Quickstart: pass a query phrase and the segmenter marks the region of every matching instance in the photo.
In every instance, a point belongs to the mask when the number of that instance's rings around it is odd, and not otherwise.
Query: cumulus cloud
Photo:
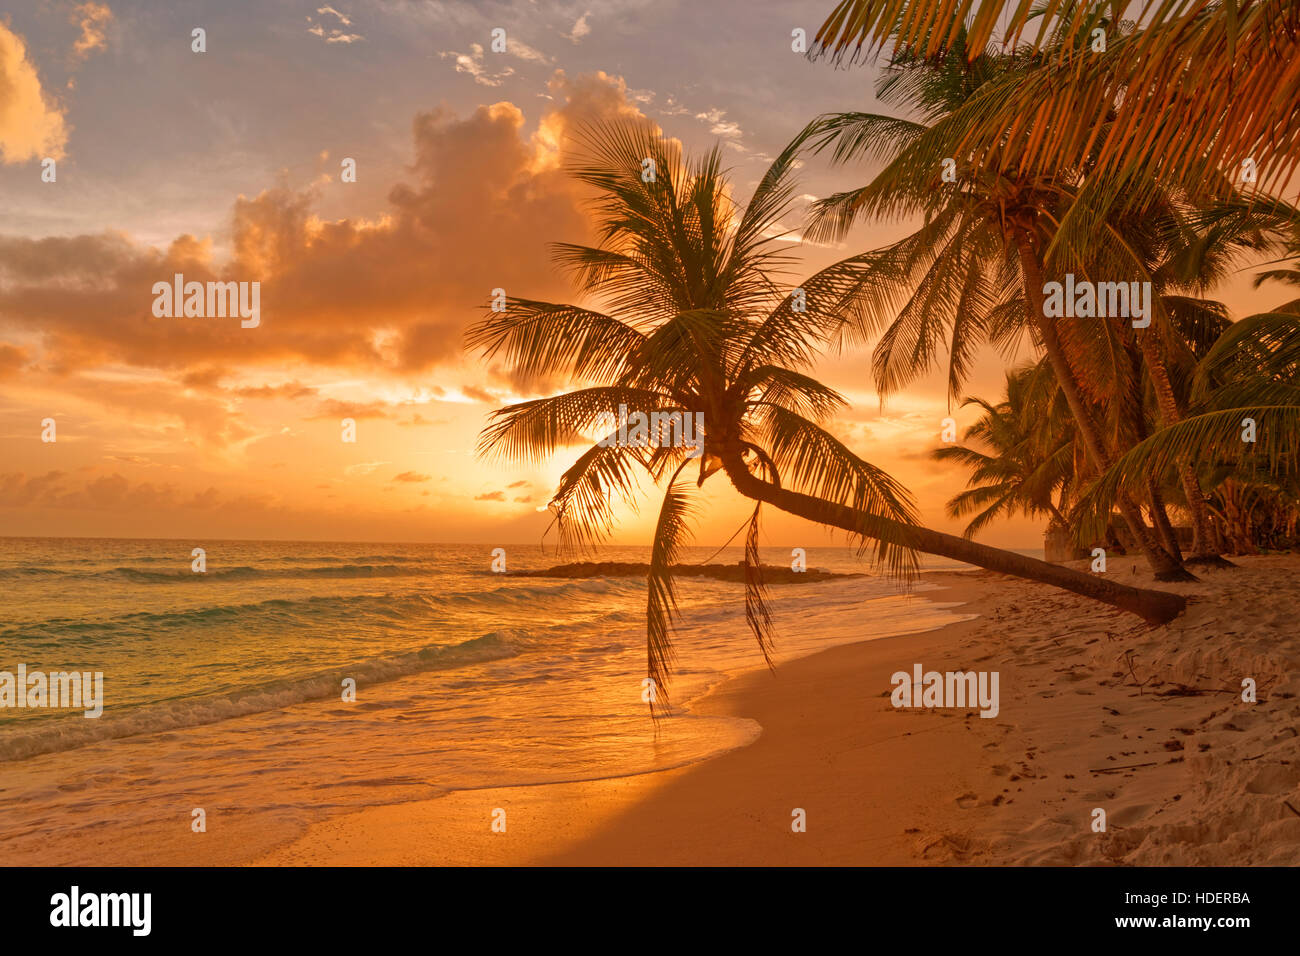
[[[283,367],[287,363],[415,375],[462,359],[464,329],[480,318],[493,287],[536,298],[568,297],[572,291],[550,263],[548,243],[553,240],[586,241],[590,231],[579,188],[559,167],[560,148],[570,128],[588,118],[641,114],[629,102],[622,81],[600,74],[571,78],[558,71],[549,86],[556,99],[532,137],[524,136],[525,114],[508,101],[481,107],[464,117],[441,107],[415,116],[412,127],[414,157],[409,177],[388,191],[387,205],[369,218],[322,220],[315,212],[320,186],[296,190],[283,185],[235,200],[231,214],[232,256],[218,262],[210,239],[182,234],[160,249],[119,232],[42,238],[0,236],[0,342],[40,340],[42,365],[59,373],[116,365],[154,369],[195,382],[221,368]],[[152,286],[178,273],[188,281],[260,281],[261,325],[254,330],[222,318],[154,318]],[[472,397],[496,400],[486,391]]]
[[[0,162],[9,164],[47,157],[60,160],[64,155],[67,137],[64,108],[44,92],[35,66],[28,58],[26,45],[23,38],[13,32],[6,23],[0,20]]]

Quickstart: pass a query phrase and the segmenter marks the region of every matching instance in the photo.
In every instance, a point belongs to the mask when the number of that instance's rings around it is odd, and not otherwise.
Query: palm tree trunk
[[[1179,463],[1177,467],[1193,528],[1193,541],[1191,561],[1204,564],[1220,564],[1231,567],[1231,563],[1224,560],[1215,545],[1210,530],[1209,512],[1196,471],[1189,463]],[[1149,334],[1138,334],[1138,340],[1153,388],[1163,425],[1168,426],[1181,421],[1184,417],[1170,380],[1163,356],[1159,351],[1154,336]]]
[[[1048,357],[1072,413],[1092,465],[1100,473],[1111,464],[1096,427],[1086,406],[1051,320],[1045,314],[1042,275],[1030,237],[1022,231],[1016,234],[1015,240],[1021,263],[1025,294],[1031,319],[1038,331]],[[1137,542],[1159,581],[1190,581],[1196,579],[1155,540],[1141,515],[1140,509],[1128,493],[1120,493],[1117,503]]]
[[[1198,563],[1234,567],[1232,563],[1223,558],[1221,550],[1216,543],[1210,527],[1210,517],[1200,482],[1193,467],[1184,463],[1177,466],[1180,479],[1188,505],[1193,527],[1193,552],[1188,561]]]
[[[872,516],[870,522],[893,527],[898,540],[924,553],[946,557],[993,571],[1055,586],[1137,615],[1152,625],[1164,624],[1178,616],[1185,609],[1186,599],[1180,595],[1122,585],[1095,574],[1088,574],[922,527],[914,527]],[[753,474],[746,465],[738,446],[731,446],[722,453],[723,465],[732,483],[741,494],[753,500],[764,502],[790,514],[859,535],[874,536],[867,533],[868,517],[864,512],[780,487]]]
[[[1148,474],[1147,479],[1148,494],[1153,522],[1159,533],[1167,551],[1177,559],[1181,560],[1182,556],[1176,532],[1168,516],[1164,501],[1154,474]]]
[[[1259,553],[1251,538],[1249,523],[1249,515],[1239,483],[1234,479],[1227,479],[1220,488],[1224,504],[1224,513],[1227,525],[1227,534],[1233,548],[1234,553],[1246,555]]]
[[[1172,524],[1156,474],[1149,471],[1146,475],[1147,500],[1153,526],[1158,534],[1165,550],[1176,560],[1181,562],[1183,558],[1176,531]],[[1125,345],[1125,352],[1130,358],[1137,394],[1127,410],[1135,441],[1140,442],[1148,436],[1141,372],[1142,368],[1142,356],[1131,343]]]

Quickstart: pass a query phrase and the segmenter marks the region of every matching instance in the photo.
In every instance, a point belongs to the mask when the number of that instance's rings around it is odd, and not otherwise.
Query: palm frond
[[[655,410],[669,411],[678,410],[670,396],[651,390],[616,385],[585,388],[550,397],[517,403],[492,412],[479,440],[478,453],[484,456],[495,456],[518,461],[542,461],[563,446],[582,442],[582,434],[597,424],[604,415],[617,415],[620,405],[647,412]]]
[[[1255,404],[1217,410],[1193,416],[1159,430],[1122,455],[1088,491],[1079,502],[1086,533],[1098,534],[1108,520],[1111,504],[1123,489],[1137,487],[1152,474],[1160,474],[1176,463],[1184,461],[1199,465],[1226,461],[1256,467],[1270,474],[1293,473],[1300,469],[1300,389],[1291,388],[1289,404]],[[1248,422],[1253,423],[1254,442],[1244,441]]]
[[[767,602],[759,546],[760,519],[762,502],[756,504],[748,524],[743,561],[744,570],[746,619],[769,668],[773,668],[774,631],[770,612]]]
[[[553,523],[559,534],[561,551],[589,549],[606,538],[616,523],[616,503],[621,502],[632,511],[636,509],[638,487],[632,467],[638,461],[635,453],[611,443],[593,445],[562,475],[558,488],[548,506],[554,517]]]
[[[485,358],[502,358],[517,373],[528,378],[559,374],[586,380],[616,379],[626,367],[629,355],[643,343],[644,335],[617,319],[601,313],[572,306],[508,297],[504,311],[491,313],[467,332],[466,341],[469,347],[482,349]]]
[[[872,527],[877,560],[893,574],[905,579],[916,572],[916,555],[908,546],[905,534],[900,534],[892,524],[915,525],[918,519],[910,494],[885,472],[860,458],[826,430],[791,411],[776,405],[767,405],[758,409],[759,430],[774,470],[784,485],[823,501],[845,506],[862,513],[866,527]],[[873,518],[886,518],[886,522],[872,522]]]
[[[1207,3],[1202,0],[1143,0],[1132,9],[1132,29],[1114,24],[1112,2],[1019,1],[974,3],[968,0],[841,0],[817,34],[814,52],[838,59],[872,57],[886,44],[934,62],[952,56],[979,57],[1003,14],[1010,13],[1001,44],[1018,45],[1032,15],[1044,25],[1028,43],[1042,52],[1021,58],[1033,64],[1015,84],[987,92],[969,118],[958,155],[970,155],[977,165],[1058,174],[1090,157],[1098,190],[1090,209],[1146,199],[1132,192],[1139,169],[1203,194],[1248,158],[1255,165],[1260,188],[1288,182],[1300,164],[1300,124],[1296,124],[1294,105],[1300,97],[1300,9],[1289,0]],[[1089,38],[1100,27],[1107,39],[1105,52],[1092,50]]]
[[[679,562],[683,544],[690,534],[690,522],[694,514],[693,489],[689,482],[678,482],[684,463],[669,481],[655,529],[648,579],[647,608],[647,675],[654,682],[655,694],[651,709],[657,715],[668,708],[666,691],[676,656],[672,639],[674,618],[678,611],[676,588],[671,568]]]

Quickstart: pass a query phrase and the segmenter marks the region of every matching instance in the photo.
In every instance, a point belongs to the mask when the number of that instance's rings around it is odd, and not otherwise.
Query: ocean
[[[194,807],[211,807],[296,830],[324,814],[381,802],[427,799],[452,790],[624,776],[680,766],[750,743],[762,731],[754,721],[692,714],[690,701],[733,674],[764,665],[745,623],[742,585],[702,578],[679,578],[678,666],[670,687],[673,715],[655,725],[643,700],[646,583],[640,578],[548,579],[492,573],[492,545],[204,541],[206,572],[192,571],[194,541],[0,538],[0,670],[103,672],[103,716],[89,720],[78,710],[0,708],[0,848],[98,825],[127,834],[169,825]],[[968,617],[927,598],[924,577],[909,596],[878,575],[769,586],[779,662],[839,644],[928,630]],[[842,572],[870,572],[850,548],[810,548],[807,567]],[[506,547],[507,571],[544,569],[563,560],[542,547]],[[741,550],[687,549],[683,562],[735,563]],[[646,562],[645,547],[608,547],[595,556],[604,561]],[[764,562],[789,566],[790,550],[764,549]],[[341,699],[348,678],[355,682],[355,702]],[[929,570],[962,567],[933,561]]]

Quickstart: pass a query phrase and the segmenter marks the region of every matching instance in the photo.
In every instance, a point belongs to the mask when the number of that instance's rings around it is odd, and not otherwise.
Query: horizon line
[[[162,541],[191,542],[199,539],[232,543],[337,544],[365,544],[432,545],[474,547],[511,546],[548,547],[537,542],[511,541],[452,541],[307,538],[227,538],[197,535],[184,537],[88,535],[84,536],[60,535],[16,535],[0,534],[0,540],[123,541]],[[772,543],[759,546],[766,548],[802,547],[810,550],[820,548],[857,549],[855,544],[832,545],[810,545],[795,543]],[[651,544],[634,544],[609,542],[591,549],[574,549],[573,553],[597,551],[605,547],[635,547],[650,548]],[[721,551],[730,548],[743,549],[743,544],[722,544],[696,543],[683,547],[716,548]],[[1030,550],[1041,549],[1041,544],[1030,546],[1001,546],[1001,550]]]

